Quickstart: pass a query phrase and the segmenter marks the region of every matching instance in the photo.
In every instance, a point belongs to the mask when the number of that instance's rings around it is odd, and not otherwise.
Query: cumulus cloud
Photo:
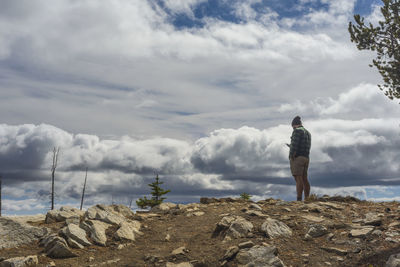
[[[285,144],[289,142],[291,131],[289,124],[282,124],[262,129],[246,126],[239,128],[224,128],[213,131],[208,135],[193,142],[161,137],[139,139],[126,136],[112,139],[101,138],[95,135],[71,133],[50,125],[12,125],[2,124],[0,128],[0,155],[6,187],[6,196],[14,198],[23,195],[44,199],[48,194],[46,183],[49,179],[52,147],[61,146],[59,168],[56,173],[57,181],[56,185],[57,197],[68,202],[78,199],[81,193],[85,167],[89,166],[88,203],[107,202],[117,196],[125,202],[138,197],[148,192],[147,184],[153,179],[154,171],[159,172],[165,181],[165,186],[172,189],[172,198],[186,201],[206,195],[221,196],[237,195],[243,192],[250,192],[259,198],[270,196],[290,199],[294,186],[288,167],[288,149]],[[312,134],[311,166],[309,173],[311,182],[315,191],[320,194],[332,192],[366,197],[365,190],[356,190],[356,186],[365,187],[377,185],[398,185],[400,181],[398,176],[400,155],[399,127],[397,118],[346,119],[336,118],[321,118],[329,108],[310,109],[316,114],[303,121]],[[330,107],[337,105],[344,109],[357,110],[356,102],[350,101],[356,94],[361,106],[381,98],[381,94],[360,93],[357,87],[335,98],[324,102]],[[41,183],[40,190],[33,190],[33,183]],[[391,105],[385,105],[390,111]]]
[[[83,132],[104,135],[123,135],[129,133],[136,135],[159,135],[194,139],[220,127],[218,123],[210,125],[208,118],[221,114],[233,116],[239,110],[261,109],[273,103],[282,102],[295,97],[303,100],[314,96],[320,85],[324,83],[324,89],[317,94],[323,97],[334,94],[360,81],[375,82],[377,76],[369,75],[362,69],[366,56],[358,56],[348,39],[336,38],[347,29],[335,28],[336,35],[322,26],[309,24],[307,30],[299,30],[282,26],[282,19],[272,7],[255,8],[259,1],[233,1],[233,16],[247,18],[240,23],[228,21],[210,15],[202,18],[203,27],[177,29],[171,22],[171,16],[166,9],[152,1],[133,2],[121,0],[111,2],[73,1],[61,0],[49,5],[44,1],[27,2],[3,1],[0,17],[0,68],[4,78],[0,80],[1,91],[0,110],[10,124],[34,123],[39,124],[43,122],[76,132]],[[181,12],[187,12],[206,2],[192,0],[179,5],[183,1],[164,1],[167,8]],[[247,117],[239,121],[227,123],[221,127],[261,126]],[[15,106],[24,108],[18,112],[13,111]],[[338,9],[330,2],[332,10]],[[331,11],[336,14],[345,11]]]
[[[353,11],[355,1],[302,0],[290,10],[301,11],[296,17],[282,15],[271,5],[259,0],[223,1],[233,19],[225,20],[211,12],[200,18],[193,18],[196,7],[209,4],[202,0],[178,1],[133,1],[120,0],[105,2],[59,0],[50,5],[45,1],[17,1],[5,0],[0,11],[0,112],[4,124],[0,124],[0,165],[6,184],[5,195],[9,199],[25,194],[31,199],[37,197],[42,199],[48,195],[47,182],[50,176],[51,152],[54,146],[61,146],[60,163],[57,172],[57,193],[60,201],[73,202],[80,194],[85,167],[89,166],[88,203],[108,202],[118,194],[125,202],[147,193],[155,169],[161,173],[167,187],[173,187],[173,198],[186,201],[202,195],[236,195],[244,190],[261,197],[292,194],[293,184],[287,165],[287,143],[292,130],[288,125],[293,115],[300,114],[313,135],[312,165],[310,171],[312,183],[321,188],[332,188],[341,185],[397,184],[398,160],[398,106],[388,101],[373,84],[379,83],[378,74],[369,69],[370,54],[359,53],[349,40],[346,25]],[[181,13],[202,24],[198,27],[176,27],[172,21]],[[379,10],[377,6],[369,17],[375,20]],[[40,190],[29,191],[34,185],[40,185]]]

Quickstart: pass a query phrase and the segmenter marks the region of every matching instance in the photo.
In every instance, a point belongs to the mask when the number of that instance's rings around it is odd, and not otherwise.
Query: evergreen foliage
[[[244,192],[245,193],[241,193],[240,196],[240,198],[244,200],[250,200],[252,196],[251,195]]]
[[[158,205],[162,203],[166,198],[162,196],[170,192],[170,190],[165,190],[160,187],[160,186],[164,183],[159,180],[159,176],[157,172],[155,179],[155,182],[147,185],[152,189],[151,193],[152,197],[153,198],[149,199],[145,196],[143,198],[139,198],[136,202],[137,206],[143,209],[147,207],[153,207]]]
[[[370,65],[370,67],[376,66],[383,79],[383,85],[378,85],[388,98],[392,100],[395,98],[400,99],[400,19],[399,14],[400,4],[400,0],[383,0],[383,5],[381,8],[381,12],[383,16],[383,20],[378,22],[379,25],[375,26],[371,23],[367,24],[364,22],[364,18],[357,14],[354,17],[355,23],[350,22],[348,28],[352,42],[356,43],[358,49],[376,51],[377,56]]]

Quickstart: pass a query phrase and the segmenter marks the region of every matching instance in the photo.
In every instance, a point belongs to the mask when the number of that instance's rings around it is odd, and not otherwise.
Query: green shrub
[[[252,196],[251,195],[244,192],[240,194],[240,198],[247,201],[251,199]]]
[[[162,182],[161,181],[160,183],[158,174],[156,174],[155,180],[156,181],[148,185],[152,189],[151,193],[152,197],[153,198],[149,199],[145,196],[143,198],[139,198],[136,202],[137,206],[143,209],[149,207],[151,208],[158,205],[162,203],[166,198],[162,196],[170,192],[170,190],[165,190],[160,187],[160,185],[164,183]]]

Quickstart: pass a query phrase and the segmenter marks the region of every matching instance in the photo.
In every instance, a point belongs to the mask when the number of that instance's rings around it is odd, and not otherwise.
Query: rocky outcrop
[[[291,236],[292,234],[292,230],[284,223],[280,221],[273,219],[269,218],[262,224],[261,229],[269,238],[274,238],[282,236],[287,237]]]
[[[56,258],[63,258],[76,257],[77,255],[70,248],[80,249],[93,244],[88,240],[88,236],[96,245],[106,246],[108,241],[106,233],[107,229],[112,226],[118,226],[113,235],[116,240],[122,240],[135,241],[135,234],[141,234],[140,230],[141,224],[137,221],[131,219],[136,216],[129,208],[122,205],[114,205],[108,206],[100,204],[89,208],[86,212],[82,212],[76,209],[64,207],[59,210],[48,211],[45,221],[54,222],[65,222],[66,226],[61,229],[58,234],[51,234],[42,239],[40,245],[45,247],[44,251],[49,257]]]
[[[237,254],[236,259],[240,266],[247,267],[283,267],[285,266],[281,260],[277,256],[278,252],[275,246],[255,246],[249,249],[242,250]]]
[[[47,255],[48,256],[52,258],[65,258],[76,257],[77,255],[69,249],[67,242],[61,237],[56,234],[50,234],[43,239],[41,240],[40,245],[44,247],[44,251]]]
[[[141,226],[139,222],[135,221],[130,221],[132,222],[123,222],[119,225],[119,229],[116,231],[115,236],[117,240],[126,240],[135,241],[135,234],[141,234],[141,232],[139,230]]]
[[[88,235],[95,244],[102,246],[106,246],[107,239],[106,232],[106,231],[111,225],[100,221],[94,220],[85,220],[81,225],[82,228],[85,229],[88,234]]]
[[[56,232],[41,239],[42,253],[54,258],[54,265],[49,265],[49,259],[39,256],[39,266],[58,266],[60,262],[74,266],[191,266],[195,267],[208,266],[218,266],[222,267],[241,266],[292,266],[330,266],[334,267],[349,266],[399,266],[400,255],[388,256],[388,252],[394,253],[400,242],[400,203],[364,203],[321,201],[290,202],[270,199],[256,202],[227,200],[212,201],[208,204],[195,203],[189,204],[179,204],[167,203],[154,208],[150,211],[141,211],[134,214],[128,208],[121,205],[97,205],[78,215],[71,215],[75,210],[68,208],[63,208],[62,212],[52,210],[47,217],[57,222],[47,226]],[[35,225],[43,225],[43,217],[41,221],[35,221]],[[75,259],[57,259],[79,256]],[[140,255],[145,251],[149,255]],[[0,257],[0,263],[6,261]]]
[[[98,205],[91,207],[87,210],[85,214],[85,218],[91,220],[97,220],[105,222],[105,223],[118,225],[127,219],[122,214],[118,214],[112,207],[103,205],[102,204],[98,204]]]
[[[74,224],[69,224],[69,225],[60,230],[60,234],[66,238],[68,244],[73,248],[82,248],[85,246],[90,246],[91,244],[88,240],[86,236],[86,231],[79,227],[78,225]]]
[[[66,206],[62,206],[59,210],[50,210],[46,215],[45,223],[46,222],[47,223],[62,222],[66,221],[68,219],[80,220],[81,216],[82,218],[84,214],[84,212],[78,209]]]
[[[395,255],[391,255],[386,263],[385,267],[400,267],[400,254],[393,254]]]
[[[0,267],[22,267],[35,266],[39,263],[38,261],[38,257],[35,255],[31,255],[33,256],[22,257],[18,257],[10,258],[0,262]]]
[[[328,230],[324,225],[318,224],[311,224],[309,228],[307,233],[306,233],[305,237],[306,241],[307,239],[320,237],[325,235],[328,234]]]
[[[15,247],[25,244],[29,244],[34,242],[46,235],[50,231],[46,228],[34,227],[29,225],[10,218],[4,217],[0,217],[0,249],[4,248],[8,248]]]
[[[158,213],[167,213],[172,210],[174,209],[178,209],[178,205],[173,203],[165,202],[166,203],[162,203],[156,206],[151,209],[151,212]]]
[[[222,236],[228,239],[246,237],[251,233],[254,227],[252,223],[240,216],[226,216],[221,219],[221,220],[216,226],[215,231],[214,229],[213,237]]]

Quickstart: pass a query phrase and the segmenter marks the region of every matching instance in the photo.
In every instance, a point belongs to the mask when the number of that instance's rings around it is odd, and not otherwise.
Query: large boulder
[[[395,254],[391,255],[386,263],[385,267],[400,267],[400,254]]]
[[[382,218],[378,215],[380,214],[370,212],[365,215],[365,220],[364,218],[363,223],[364,225],[379,226],[382,224]]]
[[[283,267],[285,266],[281,260],[277,256],[278,251],[277,251],[276,247],[270,246],[254,246],[253,248],[247,249],[242,250],[237,254],[236,259],[239,264],[238,266],[249,267]]]
[[[94,220],[85,220],[81,225],[82,228],[85,229],[89,236],[93,241],[96,244],[102,246],[106,246],[107,239],[106,232],[107,228],[111,226],[111,225],[100,221]]]
[[[85,214],[85,218],[91,220],[99,220],[109,224],[119,225],[121,223],[127,220],[134,219],[132,218],[136,217],[134,213],[127,207],[123,205],[113,205],[107,206],[102,204],[98,204],[98,205],[90,207],[86,212]]]
[[[60,233],[64,236],[65,236],[68,243],[71,247],[76,248],[82,248],[85,246],[90,246],[91,244],[88,239],[87,239],[85,230],[84,230],[77,225],[75,224],[70,224],[62,229],[61,229]]]
[[[6,217],[0,217],[0,249],[16,247],[24,244],[28,244],[36,241],[45,236],[49,231],[47,228],[43,228],[35,227],[29,225]]]
[[[38,257],[35,255],[31,256],[23,257],[18,257],[10,258],[0,262],[0,267],[20,267],[35,266],[39,263],[38,261]]]
[[[224,216],[217,224],[213,234],[213,237],[222,236],[232,238],[236,238],[247,237],[252,231],[254,227],[252,223],[240,216],[233,216],[229,215],[231,216]]]
[[[313,238],[319,237],[323,236],[328,233],[328,229],[323,225],[319,224],[314,224],[310,225],[309,229],[306,235],[308,235]]]
[[[44,247],[44,251],[47,255],[48,256],[52,258],[65,258],[76,257],[77,255],[70,250],[65,240],[57,235],[58,234],[50,234],[44,238],[40,241],[39,245]]]
[[[80,220],[79,219],[83,216],[85,212],[78,209],[66,206],[62,206],[59,210],[51,210],[47,212],[45,222],[47,223],[62,222],[72,218]]]
[[[292,230],[284,223],[278,220],[272,219],[273,218],[269,218],[262,224],[261,229],[268,237],[273,238],[279,237],[282,236],[288,237],[292,235]]]
[[[254,227],[252,223],[243,218],[239,216],[231,223],[231,224],[227,230],[225,235],[234,238],[236,238],[247,237],[252,231]]]
[[[166,203],[162,203],[156,206],[152,207],[151,212],[156,213],[167,213],[171,210],[176,209],[178,208],[177,204],[172,203],[168,202],[164,202]]]
[[[116,232],[115,235],[116,239],[119,240],[127,240],[134,241],[135,239],[135,234],[140,234],[140,230],[139,232],[140,227],[140,223],[136,221],[131,221],[133,222],[124,222],[120,223],[119,228]]]
[[[135,213],[128,207],[124,205],[120,204],[116,205],[112,205],[111,207],[114,211],[114,212],[123,216],[128,219],[131,219],[135,217]]]

